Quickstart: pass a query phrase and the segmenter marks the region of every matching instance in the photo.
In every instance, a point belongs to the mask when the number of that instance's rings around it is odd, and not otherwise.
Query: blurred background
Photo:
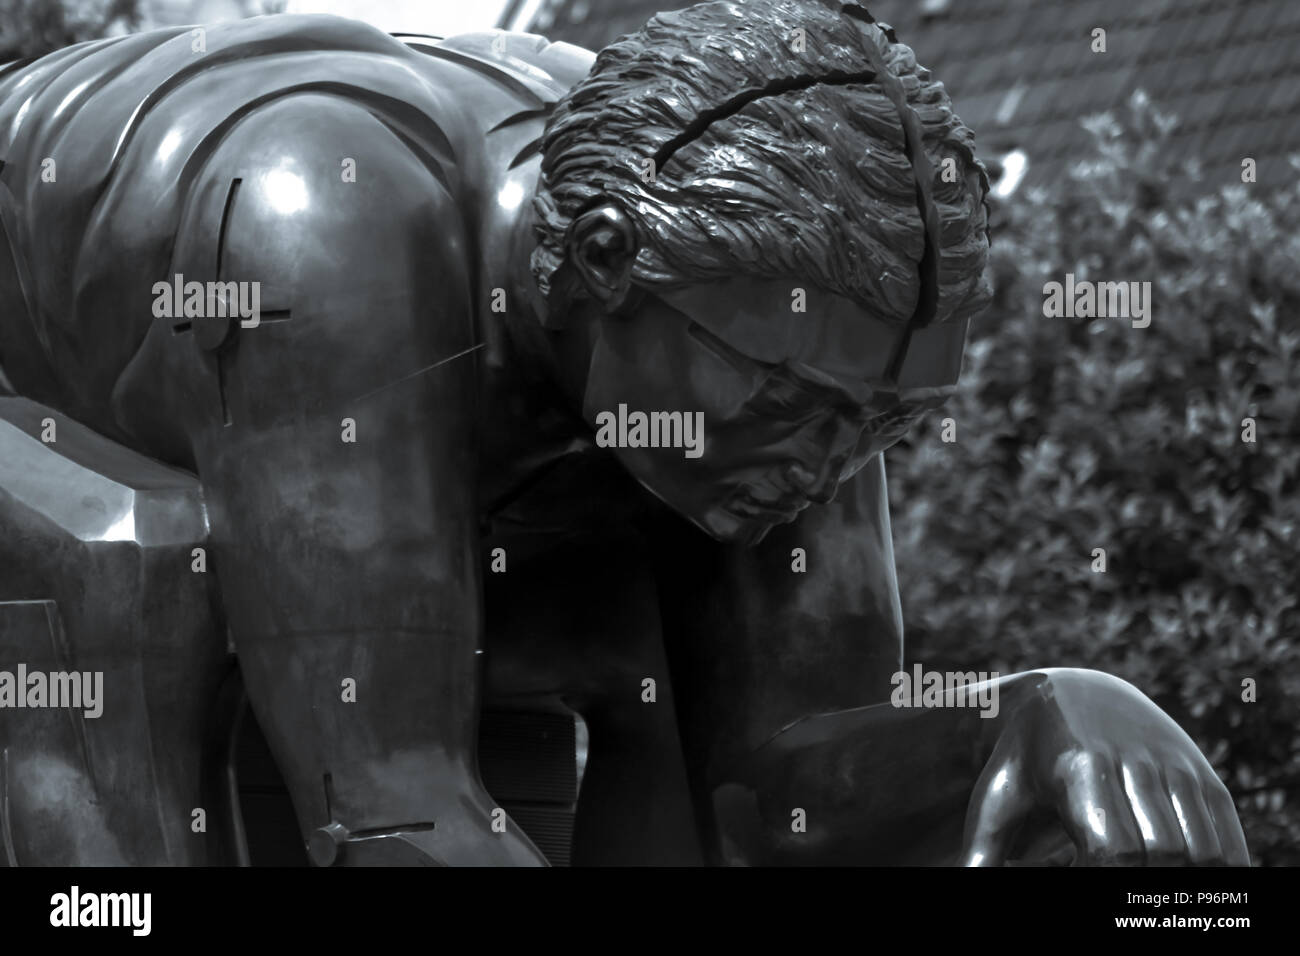
[[[1096,667],[1125,677],[1154,698],[1196,739],[1236,797],[1256,864],[1296,865],[1300,855],[1300,375],[1300,3],[1288,0],[880,0],[869,5],[947,86],[995,181],[992,209],[995,304],[973,327],[959,396],[886,455],[910,668],[1014,671],[1043,666]],[[277,12],[331,12],[366,20],[386,30],[444,34],[495,27],[524,30],[598,49],[658,11],[684,5],[670,0],[54,0],[0,0],[0,61],[36,55],[88,37]],[[1152,282],[1151,327],[1134,330],[1126,320],[1044,319],[1042,286],[1071,272],[1080,280]],[[956,422],[956,442],[940,441],[940,420]],[[1097,547],[1106,551],[1107,571],[1092,571]],[[1093,51],[1096,28],[1105,30],[1105,53]],[[1243,441],[1246,418],[1254,422],[1255,442]]]

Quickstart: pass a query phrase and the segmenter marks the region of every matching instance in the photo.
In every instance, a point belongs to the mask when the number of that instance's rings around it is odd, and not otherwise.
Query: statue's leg
[[[466,263],[472,247],[455,204],[424,160],[363,107],[333,95],[303,94],[266,105],[231,129],[199,173],[178,236],[172,270],[191,280],[259,281],[261,323],[161,322],[153,327],[115,394],[120,420],[139,435],[164,407],[185,421],[209,507],[215,566],[251,706],[289,790],[311,857],[317,863],[537,863],[543,858],[517,828],[493,829],[494,803],[481,785],[474,755],[479,703],[481,619],[475,488],[476,359]],[[356,177],[341,177],[341,159],[353,160]]]
[[[224,755],[219,728],[212,725],[219,683],[229,663],[223,636],[214,619],[210,576],[197,570],[195,551],[207,542],[203,506],[197,479],[125,449],[59,414],[24,398],[0,398],[0,840],[0,864],[19,865],[201,864],[234,862],[229,797],[221,771]]]
[[[510,556],[509,573],[488,575],[486,586],[489,599],[488,691],[497,707],[526,706],[530,698],[557,697],[582,716],[589,732],[588,751],[574,822],[571,859],[574,865],[698,865],[702,860],[679,737],[672,686],[663,647],[654,579],[646,562],[642,537],[611,529],[598,535],[565,535],[548,548],[539,548],[546,535],[498,536],[488,543],[505,549]]]

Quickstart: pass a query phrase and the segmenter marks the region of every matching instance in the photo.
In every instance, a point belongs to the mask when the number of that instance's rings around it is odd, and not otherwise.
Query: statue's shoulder
[[[411,68],[414,54],[397,39],[366,23],[337,16],[283,14],[190,27],[172,27],[77,44],[32,61],[0,65],[0,159],[24,153],[27,146],[39,151],[68,138],[76,139],[84,153],[111,152],[116,163],[153,128],[169,127],[183,137],[190,126],[209,134],[208,116],[226,125],[278,98],[316,91],[375,105],[406,104],[437,119],[458,109],[454,99]]]
[[[521,92],[526,91],[546,105],[553,104],[589,73],[596,56],[593,51],[565,42],[553,42],[541,35],[499,30],[467,33],[445,38],[400,34],[394,36],[410,47],[428,55],[461,63]]]
[[[467,113],[482,121],[491,112],[548,109],[588,72],[596,55],[590,51],[533,34],[499,31],[463,34],[445,39],[388,34],[362,22],[327,14],[269,16],[202,27],[176,27],[79,44],[30,62],[0,65],[0,161],[48,156],[51,145],[65,139],[73,126],[83,149],[112,158],[114,166],[149,127],[166,125],[185,140],[210,132],[207,116],[217,123],[230,122],[273,99],[315,90],[361,101],[374,110],[419,111],[453,139]]]

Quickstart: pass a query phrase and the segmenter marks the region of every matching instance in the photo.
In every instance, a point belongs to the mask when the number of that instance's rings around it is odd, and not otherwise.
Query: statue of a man
[[[558,696],[582,712],[593,732],[579,828],[587,862],[644,862],[671,845],[677,862],[998,862],[1021,853],[1031,830],[1056,827],[1085,862],[1248,862],[1231,797],[1191,740],[1133,686],[1098,672],[1049,669],[989,680],[997,713],[966,708],[951,690],[929,707],[891,705],[903,640],[881,453],[955,388],[969,321],[987,305],[985,175],[941,85],[863,7],[824,0],[750,0],[666,13],[598,54],[505,32],[405,42],[340,18],[284,16],[94,41],[0,72],[0,384],[140,454],[199,476],[220,603],[248,692],[316,862],[536,863],[543,858],[516,826],[500,827],[475,763],[481,694]],[[142,860],[124,811],[66,861]],[[519,582],[507,602],[491,576]],[[189,816],[181,800],[149,812]]]

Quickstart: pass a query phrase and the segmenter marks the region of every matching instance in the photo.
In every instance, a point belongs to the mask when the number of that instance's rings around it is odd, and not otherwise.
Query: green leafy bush
[[[125,31],[139,24],[138,0],[0,0],[0,63],[13,59],[39,56],[71,44]]]
[[[959,396],[923,421],[888,457],[896,550],[910,661],[938,669],[995,669],[1005,673],[1045,666],[1093,667],[1122,676],[1146,692],[1192,735],[1235,795],[1256,864],[1300,864],[1300,374],[1300,160],[1260,165],[1256,184],[1208,182],[1167,148],[1170,120],[1138,94],[1123,113],[1090,119],[1095,148],[1052,191],[1029,191],[996,209],[992,256],[997,298],[972,333]],[[1079,279],[1152,282],[1152,324],[1136,330],[1127,319],[1044,318],[1044,282],[1063,281],[1068,271]],[[941,418],[956,421],[956,442],[941,442]],[[1092,572],[1094,548],[1106,549],[1107,572]],[[1256,420],[1257,442],[1243,442],[1243,418]],[[1245,680],[1254,681],[1257,702],[1243,702]]]

